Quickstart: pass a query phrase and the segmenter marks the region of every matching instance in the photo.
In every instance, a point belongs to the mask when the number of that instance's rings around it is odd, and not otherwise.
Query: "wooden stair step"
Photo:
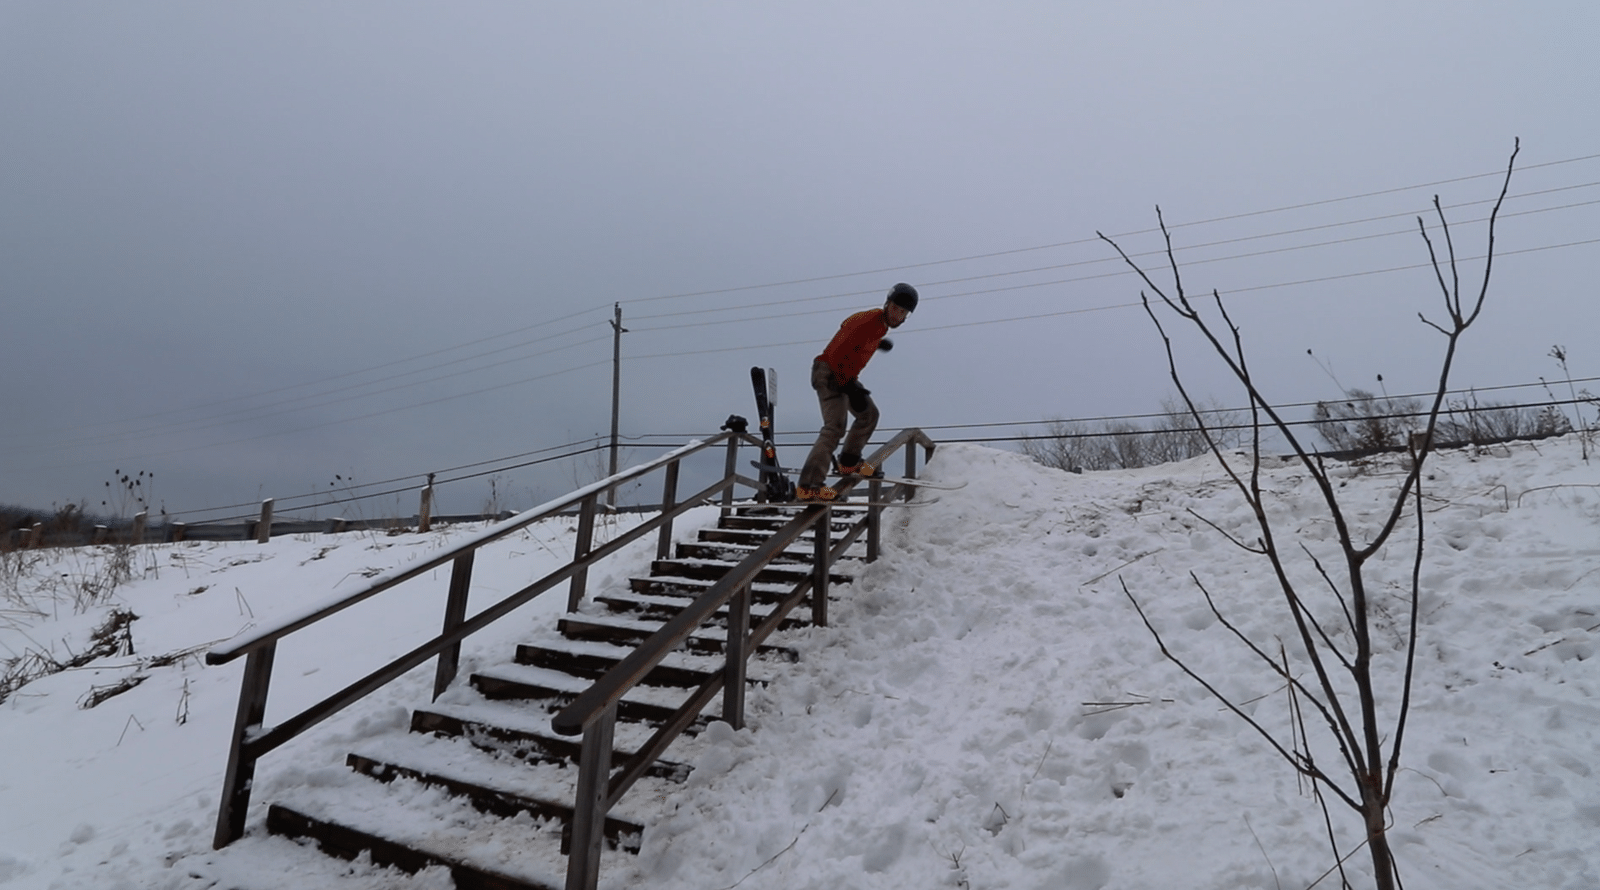
[[[662,622],[632,620],[615,615],[593,615],[571,614],[559,620],[558,629],[562,635],[574,640],[592,640],[631,645],[637,645],[660,630]],[[695,633],[686,639],[684,646],[688,651],[708,655],[719,655],[725,652],[726,638]],[[757,650],[758,655],[794,662],[799,660],[798,652],[792,648],[764,643]]]
[[[471,685],[484,698],[495,701],[541,701],[544,712],[552,715],[572,701],[592,683],[587,679],[565,675],[556,675],[548,670],[519,665],[503,665],[475,673],[471,677]],[[649,689],[637,687],[618,701],[618,720],[658,727],[672,718],[683,703],[687,690],[672,688]],[[694,734],[704,727],[702,719],[685,731]]]
[[[351,861],[365,851],[375,865],[394,867],[411,874],[434,865],[448,868],[456,890],[557,890],[557,883],[545,880],[515,877],[487,869],[438,852],[418,850],[407,844],[384,837],[369,830],[351,827],[303,813],[282,804],[273,804],[268,809],[267,828],[272,834],[290,838],[310,838],[323,853]]]
[[[520,726],[510,720],[485,718],[474,713],[470,715],[439,705],[413,711],[411,731],[459,737],[481,748],[503,752],[523,760],[578,763],[581,753],[581,738],[556,735],[548,726],[548,719],[540,726],[528,725],[525,718]],[[686,764],[658,759],[647,771],[648,775],[680,781],[688,775],[690,767]],[[614,762],[620,762],[633,754],[634,750],[624,741],[613,752]],[[619,722],[616,729],[617,736],[623,736],[638,725]]]
[[[350,753],[347,758],[347,765],[357,772],[384,783],[403,778],[440,788],[453,795],[464,799],[476,810],[503,818],[513,818],[524,811],[538,818],[555,819],[570,824],[574,814],[570,795],[563,801],[541,799],[489,787],[479,783],[410,766],[379,760],[357,753]],[[637,853],[639,838],[645,826],[631,820],[606,816],[603,834],[622,849]]]
[[[718,528],[736,530],[777,531],[792,521],[793,516],[776,516],[772,517],[756,516],[735,516],[721,517],[718,523]],[[836,519],[829,524],[830,531],[836,535],[847,531],[854,522],[842,521]],[[810,536],[812,532],[808,531],[803,534]]]
[[[709,591],[716,581],[712,580],[663,576],[629,579],[629,590],[638,596],[659,598],[663,600],[677,600],[681,608],[682,601],[695,599]],[[758,582],[752,585],[751,596],[753,604],[768,605],[782,601],[793,592],[800,579],[787,583]],[[848,583],[848,578],[837,583]]]
[[[717,561],[674,559],[658,559],[651,563],[651,574],[653,578],[688,578],[700,580],[720,580],[736,565],[732,563]],[[769,565],[758,572],[754,580],[758,583],[794,584],[811,577],[812,570],[811,566],[779,565]],[[834,583],[850,583],[852,575],[832,571],[829,579]]]
[[[780,518],[787,522],[808,508],[808,505],[797,503],[780,503],[778,504],[749,504],[737,507],[731,515],[743,517],[762,518]],[[865,505],[848,501],[835,501],[833,508],[833,520],[838,521],[853,521],[862,517],[868,509]],[[858,496],[865,493],[865,488],[851,491],[851,496]]]
[[[515,659],[518,664],[540,667],[563,672],[575,677],[598,679],[629,654],[629,650],[613,647],[607,652],[588,652],[559,649],[541,645],[522,644],[517,647]],[[643,680],[645,685],[679,687],[697,687],[723,668],[720,663],[697,666],[664,662],[656,666]]]
[[[595,597],[596,602],[615,612],[669,620],[682,612],[689,600],[689,595],[679,596],[623,593],[619,592]],[[757,623],[765,619],[771,612],[770,604],[761,602],[758,597],[753,597],[751,609],[751,622]],[[726,626],[727,607],[716,610],[707,626]],[[804,626],[807,622],[791,617],[785,619],[779,628],[788,629]],[[809,602],[809,596],[803,602]]]
[[[727,543],[759,546],[766,543],[771,537],[770,531],[747,529],[703,528],[698,531],[698,539],[704,543]],[[809,531],[797,539],[797,546],[812,547],[814,539]],[[830,536],[830,541],[836,543],[842,539],[842,535]]]
[[[353,744],[348,752],[364,760],[401,766],[413,771],[460,781],[526,799],[570,803],[575,792],[576,774],[569,764],[521,760],[503,752],[476,747],[464,738],[402,731],[395,731],[361,739]],[[640,779],[639,794],[625,796],[610,813],[624,822],[643,824],[657,812],[654,800],[675,789],[675,784],[662,778],[647,777]]]
[[[675,548],[675,556],[682,560],[718,560],[735,565],[756,551],[757,546],[745,544],[700,542],[679,542]],[[814,560],[814,549],[810,545],[803,547],[793,547],[782,552],[775,557],[772,565],[810,565]],[[865,554],[864,545],[855,545],[851,548],[860,552],[856,558]]]

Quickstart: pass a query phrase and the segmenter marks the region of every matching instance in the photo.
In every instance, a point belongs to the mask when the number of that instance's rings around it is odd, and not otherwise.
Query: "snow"
[[[1292,731],[1285,686],[1213,616],[1195,580],[1206,587],[1229,622],[1275,654],[1295,640],[1268,566],[1223,536],[1253,540],[1252,516],[1213,458],[1128,472],[1067,475],[1001,450],[947,444],[926,468],[929,478],[969,483],[928,507],[890,512],[880,559],[834,590],[831,625],[783,635],[802,656],[751,693],[745,730],[719,724],[667,756],[695,765],[687,782],[638,788],[619,809],[647,825],[639,855],[607,853],[601,886],[676,888],[1298,888],[1339,886],[1321,809],[1266,740],[1161,654],[1127,595],[1135,596],[1173,652],[1274,734]],[[243,663],[207,668],[196,653],[156,667],[151,657],[196,650],[324,601],[371,573],[394,572],[485,529],[457,527],[425,535],[312,535],[270,542],[157,545],[136,550],[135,575],[107,600],[75,612],[72,591],[101,571],[111,548],[9,555],[0,585],[0,656],[45,648],[66,659],[115,606],[132,610],[134,652],[31,682],[0,706],[0,888],[451,887],[442,869],[407,876],[362,863],[342,864],[263,831],[265,805],[283,797],[384,814],[402,830],[445,836],[476,818],[443,794],[417,785],[403,791],[403,810],[343,766],[348,752],[429,748],[407,732],[410,710],[430,700],[431,662],[263,759],[246,838],[218,854],[209,847]],[[1438,454],[1429,467],[1417,681],[1391,815],[1391,837],[1407,888],[1600,887],[1600,703],[1600,471],[1571,439]],[[267,722],[310,704],[438,632],[448,565],[291,637],[280,647]],[[475,564],[474,611],[557,567],[572,553],[572,520],[549,520],[488,547]],[[1416,527],[1409,517],[1367,570],[1378,615],[1378,668],[1391,714]],[[1331,524],[1304,470],[1272,459],[1264,479],[1285,552],[1304,544],[1338,578]],[[1336,467],[1338,495],[1362,536],[1381,522],[1402,470],[1399,457]],[[550,633],[566,597],[559,588],[467,643],[462,673],[495,664],[514,643]],[[648,571],[653,535],[591,573],[591,597]],[[1354,813],[1330,800],[1331,819],[1354,886],[1371,885]],[[522,818],[461,842],[513,863],[537,821]],[[1291,574],[1323,610],[1337,607],[1303,554]],[[77,704],[88,692],[140,673],[146,681],[87,710]],[[1307,717],[1320,763],[1338,762],[1323,726]],[[708,508],[680,523],[680,538],[716,520]],[[489,760],[462,769],[505,770]],[[530,770],[527,789],[549,778]]]

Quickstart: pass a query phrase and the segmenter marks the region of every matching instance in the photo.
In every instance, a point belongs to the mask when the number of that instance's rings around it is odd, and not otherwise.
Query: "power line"
[[[477,395],[554,377],[608,363],[604,361],[598,361],[532,377],[503,383],[464,393],[441,397],[422,402],[399,406],[358,416],[339,418],[287,430],[277,430],[253,436],[222,442],[191,446],[129,457],[122,460],[140,460],[244,443],[364,420],[399,412],[423,407],[473,395]],[[60,469],[82,466],[96,461],[85,461],[76,463],[57,465],[38,469]]]
[[[1140,308],[1141,303],[1126,302],[999,318],[995,318],[933,326],[920,326],[896,336],[912,336],[937,331],[962,329],[1116,310]],[[1240,294],[1288,288],[1360,277],[1431,268],[1431,263],[1420,263],[1245,287],[1229,288],[1225,294]],[[670,358],[714,353],[777,348],[814,343],[812,339],[772,342],[649,354],[632,357],[636,360]],[[950,296],[976,295],[1076,283],[1132,275],[1127,271],[1120,270],[1096,275],[1026,284]],[[1510,256],[1589,245],[1600,242],[1600,238],[1523,249],[1495,251],[1497,257]],[[1485,258],[1481,256],[1458,257],[1457,262],[1470,262]]]
[[[293,412],[326,407],[351,401],[417,387],[518,362],[547,357],[563,351],[596,342],[606,338],[596,337],[541,352],[534,355],[504,360],[483,366],[337,398],[314,402],[309,400],[376,385],[372,383],[358,384],[324,393],[251,408],[242,408],[209,418],[200,418],[170,426],[156,426],[125,433],[81,438],[52,444],[56,448],[90,445],[111,441],[124,442],[182,433],[190,433],[248,422],[259,421]],[[447,364],[470,360],[470,356]],[[275,407],[282,408],[276,411],[266,410]],[[14,448],[7,451],[16,452],[22,449]]]
[[[782,281],[648,297],[629,301],[633,303],[654,302],[806,284],[916,269],[1086,244],[1098,241],[1095,237],[931,261]],[[1381,196],[1419,189],[1506,175],[1502,168],[1494,171],[1319,200],[1169,225],[1169,230],[1212,224]],[[1587,155],[1519,167],[1523,172],[1549,167],[1600,159],[1600,154]],[[1114,238],[1159,233],[1158,227],[1110,235]]]
[[[321,496],[315,493],[274,498],[281,512],[299,512],[418,491],[429,475],[449,477],[435,480],[437,486],[576,457],[604,450],[601,435],[570,442],[520,453],[366,483],[349,482],[346,497],[289,507],[280,505]],[[1015,429],[1039,426],[1055,427],[1130,424],[1173,417],[1171,410],[1078,418],[1014,420],[920,426],[926,432],[954,430]],[[1013,442],[1063,438],[1092,438],[1148,432],[1152,430],[1103,430],[1093,431],[1047,432],[1043,434],[946,438],[942,442]],[[1446,396],[1463,397],[1498,392],[1562,385],[1575,386],[1600,382],[1600,376],[1448,390]],[[1557,405],[1593,404],[1594,398],[1557,399],[1553,396],[1536,402],[1496,403],[1443,409],[1444,414],[1512,410]],[[674,448],[704,433],[649,433],[622,437],[638,448]],[[173,512],[169,517],[188,517],[231,510],[255,509],[260,502],[243,503]],[[1248,413],[1249,407],[1207,407],[1199,409],[1201,416],[1226,417]],[[1394,405],[1433,397],[1432,391],[1380,396],[1384,402]],[[1278,410],[1307,409],[1346,398],[1277,403]],[[1378,415],[1373,418],[1427,416],[1425,410]],[[1222,424],[1209,427],[1219,431],[1253,428],[1250,424]],[[253,512],[204,522],[225,522],[252,518]],[[1289,421],[1292,426],[1315,425],[1317,419]],[[355,494],[371,487],[398,486],[367,494]],[[779,442],[780,447],[810,446],[808,442]],[[1156,432],[1192,432],[1179,427]],[[1348,421],[1372,418],[1350,417],[1335,420]],[[648,442],[644,439],[669,439],[665,442]],[[1180,409],[1178,416],[1188,416],[1188,412]],[[549,456],[552,451],[566,452]]]
[[[1174,253],[1186,253],[1211,247],[1221,246],[1409,217],[1414,217],[1425,211],[1410,210],[1351,220],[1249,235],[1175,247]],[[876,294],[877,288],[815,296],[718,307],[669,312],[632,317],[635,323],[659,319],[737,311]],[[1120,259],[1111,255],[1090,259],[927,282],[921,287],[932,287],[1106,263],[1121,263]],[[1509,201],[1600,186],[1600,181],[1596,181],[1507,196]],[[1593,205],[1600,201],[1588,201],[1553,207],[1502,214],[1501,219]],[[1443,209],[1450,210],[1493,204],[1495,200],[1491,198],[1443,205]],[[1309,246],[1323,246],[1379,237],[1374,235],[1363,235]],[[950,297],[990,293],[986,291],[976,291],[968,294],[929,296],[928,300],[946,299]],[[1136,257],[1165,254],[1165,249],[1131,254]],[[647,327],[643,330],[662,330],[693,325]],[[1461,225],[1485,221],[1487,216],[1455,223]],[[1097,237],[1070,243],[1075,244],[1101,243]],[[760,316],[737,321],[791,316]],[[1393,234],[1415,233],[1413,229],[1403,229]],[[1298,247],[1280,248],[1280,250],[1303,249]],[[818,313],[808,312],[791,315]]]
[[[327,400],[329,396],[376,386],[379,382],[361,383],[252,408],[243,408],[208,418],[198,418],[178,426],[180,430],[187,426],[189,431],[212,428],[242,421],[228,421],[223,418],[238,415],[252,415],[257,418],[281,415],[288,410],[263,415],[259,413],[265,409],[298,405],[305,409],[316,408],[396,391],[487,370],[516,361],[525,361],[595,342],[604,337],[598,337],[528,356],[446,374],[337,399]],[[353,422],[400,411],[423,407],[590,368],[602,362],[596,362],[563,369],[546,374],[374,412],[355,417],[342,418],[291,430],[275,432],[231,441],[168,451],[160,454],[171,454],[245,442],[344,423]],[[419,355],[392,361],[313,382],[274,389],[240,398],[250,399],[307,388],[413,362],[486,343],[581,316],[595,310],[591,308],[568,314],[559,318]],[[1478,174],[1309,202],[1170,225],[1171,230],[1284,212],[1488,177],[1504,175],[1502,170],[1489,173]],[[1029,321],[1060,316],[1135,307],[1137,303],[1124,303],[1026,315],[918,329],[909,333],[972,327],[983,325]],[[929,297],[936,300],[980,295],[987,296],[1013,291],[1076,283],[1131,273],[1120,271],[1113,273],[1022,284],[1001,288],[992,288]],[[1055,247],[1092,243],[1098,239],[1085,238],[1058,244],[1021,248],[976,255],[869,271],[873,273],[934,266],[970,260],[1008,256]],[[1333,227],[1352,225],[1412,214],[1408,212],[1363,219],[1259,234],[1189,246],[1181,249],[1190,250],[1298,233]],[[1364,275],[1382,274],[1425,267],[1427,264],[1418,264],[1244,288],[1232,289],[1230,293],[1245,293],[1336,280]],[[528,341],[453,360],[436,365],[405,372],[399,376],[414,376],[567,335],[585,329],[588,324],[569,331],[548,335]],[[1211,263],[1295,250],[1303,250],[1398,234],[1394,232],[1363,235],[1306,245],[1295,245],[1272,250],[1199,260],[1193,263]],[[651,302],[682,297],[721,294],[782,285],[841,279],[869,273],[858,272],[816,277],[802,280],[686,294],[665,295],[629,302]],[[961,283],[1113,261],[1113,257],[1021,270],[1010,270],[988,275],[951,279],[936,284]],[[639,359],[657,359],[712,352],[727,352],[799,345],[810,340],[781,343],[694,350],[690,352],[666,352],[633,357]],[[681,325],[670,325],[640,330],[666,330],[715,324],[731,324],[743,321],[759,321],[821,313],[827,309],[807,312],[788,313],[733,320],[711,321]],[[1600,153],[1521,167],[1525,171],[1600,158]],[[877,293],[873,290],[806,298],[759,305],[790,305],[800,302],[834,299],[866,293]],[[1568,243],[1501,253],[1507,255],[1593,244],[1595,240],[1581,240]],[[121,441],[131,438],[148,438],[160,432],[171,433],[171,428],[156,429],[147,427],[141,431],[109,437]],[[1542,190],[1512,197],[1522,198],[1589,187],[1600,183],[1592,182]],[[1506,215],[1515,216],[1588,206],[1597,202],[1580,202],[1559,207],[1530,210]],[[719,311],[734,311],[730,309],[712,309],[678,313],[666,313],[645,318],[660,318]],[[146,423],[152,417],[161,417],[198,409],[189,407],[145,416]],[[66,444],[92,444],[103,439],[88,437],[70,441]],[[236,399],[207,403],[199,408],[236,403]],[[1115,237],[1145,234],[1160,231],[1156,229],[1146,229]],[[1457,207],[1488,202],[1476,201],[1450,206]],[[1135,255],[1146,256],[1161,252],[1154,251]]]
[[[153,419],[219,406],[234,404],[238,401],[265,397],[371,373],[410,362],[439,355],[535,329],[548,327],[596,310],[585,309],[553,319],[461,344],[364,368],[320,378],[316,380],[277,388],[144,415],[137,417],[91,423],[79,429],[89,429],[133,422],[147,422]],[[583,325],[568,331],[561,332],[490,352],[485,355],[544,341],[576,332],[593,325]],[[468,358],[455,360],[434,367],[442,367],[472,359]],[[420,369],[400,375],[405,376],[427,370]],[[352,388],[371,384],[356,384]],[[302,398],[317,398],[316,394]],[[330,392],[339,392],[345,389],[337,389]]]
[[[306,505],[287,508],[278,508],[275,499],[275,512],[289,513],[343,506],[353,503],[420,491],[427,483],[423,481],[417,483],[368,494],[328,500]],[[602,446],[597,444],[590,447],[570,452],[447,479],[435,479],[434,486],[458,482],[535,465],[573,458],[601,450]],[[245,514],[204,520],[208,523],[223,523],[252,518],[253,514]],[[209,510],[167,514],[171,516],[189,516]],[[236,507],[256,506],[249,504],[243,504]],[[403,478],[392,481],[400,482]]]
[[[480,473],[465,474],[454,479],[436,480],[436,484],[481,476],[591,452],[598,447],[599,436],[584,439],[511,455],[468,463],[454,467],[436,469],[423,473],[412,473],[373,482],[357,483],[351,478],[345,490],[352,493],[375,487],[396,485],[411,480],[425,480],[429,475],[442,476],[470,469],[476,469],[493,464],[496,468]],[[194,516],[200,514],[258,507],[258,501],[181,511],[168,515],[179,516]],[[343,500],[359,500],[416,490],[426,482],[420,482],[405,487],[375,494],[365,494]],[[586,446],[571,454],[505,465],[509,461],[519,461],[525,458],[578,447]],[[275,504],[279,505],[309,498],[321,498],[323,493],[310,493],[274,498]],[[337,500],[332,502],[322,501],[315,504],[287,508],[291,513],[345,501]],[[226,521],[213,519],[208,522]]]
[[[929,302],[970,296],[991,296],[997,293],[1051,285],[1087,281],[1132,274],[1122,267],[1121,257],[1109,256],[1023,270],[1000,272],[927,283],[931,286],[987,280],[1028,273],[1095,265],[1114,264],[1120,268],[1114,273],[1031,283],[995,289],[976,290],[926,297]],[[1187,261],[1185,265],[1201,265],[1348,244],[1362,241],[1416,234],[1415,228],[1404,228],[1324,241]],[[1279,233],[1268,233],[1175,248],[1175,254],[1211,247],[1345,226],[1414,215],[1408,212],[1343,223],[1336,223]],[[741,318],[637,328],[642,332],[649,332],[800,317],[837,311],[830,309],[818,309]],[[1597,200],[1502,214],[1501,219],[1600,205]],[[659,318],[714,312],[738,311],[734,309],[699,310],[644,317]],[[1133,258],[1166,257],[1164,248],[1129,254]],[[834,299],[837,295],[785,302],[764,303],[759,306],[791,305],[795,302],[810,302],[823,299]],[[1488,216],[1455,222],[1451,225],[1470,225],[1486,221]],[[1600,185],[1596,182],[1549,191],[1561,191]],[[1492,203],[1477,200],[1468,204]]]
[[[341,418],[288,430],[279,430],[229,441],[198,445],[128,457],[124,460],[139,460],[237,444],[364,420],[524,384],[602,365],[606,361],[597,361],[532,377],[356,416]],[[1037,320],[1118,309],[1138,308],[1139,302],[1123,303],[919,328],[913,334]],[[1248,287],[1230,289],[1229,294],[1248,293],[1432,267],[1428,263],[1413,264]],[[648,354],[631,357],[636,361],[804,345],[814,341],[807,339],[773,343],[765,343]],[[1500,256],[1517,255],[1600,243],[1599,238],[1496,253]],[[1020,285],[1010,289],[1070,283],[1129,274],[1123,271],[1060,281]],[[80,463],[51,466],[43,469],[58,469],[84,465]],[[1458,259],[1469,262],[1484,258],[1473,256]]]
[[[1173,426],[1158,428],[1145,428],[1072,430],[1056,429],[1044,434],[950,438],[941,438],[941,444],[961,443],[1034,442],[1066,439],[1081,440],[1157,434],[1185,434],[1202,432],[1200,427]],[[1550,399],[1533,402],[1441,407],[1440,416],[1448,419],[1463,414],[1467,416],[1557,406],[1592,405],[1595,399],[1579,397],[1568,399]],[[1431,412],[1420,408],[1412,411],[1284,421],[1290,427],[1317,427],[1331,423],[1336,425],[1376,420],[1428,417]],[[605,446],[597,442],[589,447],[567,453],[435,481],[436,486],[604,451]],[[299,512],[418,491],[425,482],[374,493],[292,508],[281,512]],[[1082,420],[1047,421],[1053,424],[1086,424],[1127,420],[1168,418],[1174,415],[1158,413]],[[1213,433],[1253,430],[1258,424],[1239,422],[1206,423],[1205,429]],[[957,425],[949,427],[922,427],[923,431],[1003,426],[1013,427],[1032,425],[1046,421]],[[1248,413],[1245,408],[1212,408],[1197,411],[1202,416],[1226,417]],[[681,447],[681,440],[675,443],[643,443],[634,447],[653,448]],[[1421,399],[1433,394],[1384,397],[1391,404],[1410,399]],[[208,522],[224,522],[249,519],[253,514],[242,514]],[[809,442],[782,442],[779,447],[802,447]],[[1322,404],[1313,402],[1276,406],[1282,408]],[[1452,390],[1457,394],[1469,394],[1473,390]]]

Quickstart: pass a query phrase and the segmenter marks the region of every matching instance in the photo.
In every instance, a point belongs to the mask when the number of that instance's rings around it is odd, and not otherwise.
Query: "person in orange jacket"
[[[837,495],[834,489],[824,485],[835,449],[843,438],[844,444],[837,461],[840,474],[873,475],[874,468],[863,462],[861,453],[878,424],[879,412],[868,391],[859,381],[859,375],[875,352],[891,350],[893,343],[885,336],[890,329],[899,327],[918,304],[917,289],[903,282],[893,286],[883,307],[851,314],[813,364],[811,382],[818,396],[823,420],[821,431],[801,471],[795,494],[800,501],[832,501]],[[847,417],[852,419],[846,436]]]

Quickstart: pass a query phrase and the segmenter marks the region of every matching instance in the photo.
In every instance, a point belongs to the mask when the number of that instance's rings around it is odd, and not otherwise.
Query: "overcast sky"
[[[883,429],[1145,413],[1172,391],[1158,337],[1137,304],[1140,286],[1094,232],[1113,234],[1130,253],[1154,249],[1155,206],[1163,208],[1191,292],[1223,292],[1270,393],[1285,403],[1337,397],[1341,386],[1420,392],[1435,381],[1442,339],[1415,318],[1443,310],[1415,219],[1440,195],[1461,257],[1482,256],[1486,215],[1517,136],[1523,145],[1500,224],[1488,308],[1463,343],[1455,384],[1490,388],[1560,377],[1549,347],[1568,345],[1573,376],[1600,375],[1600,300],[1594,285],[1600,242],[1599,6],[1591,2],[1113,3],[1046,2],[570,3],[64,3],[9,0],[0,6],[0,351],[0,501],[38,506],[101,498],[115,471],[155,473],[154,503],[175,512],[328,491],[336,476],[370,483],[510,457],[609,432],[613,303],[623,310],[622,435],[710,435],[730,413],[752,415],[748,367],[779,369],[779,427],[789,441],[808,441],[819,421],[805,381],[810,361],[849,312],[878,304],[896,280],[918,285],[923,305],[863,376],[883,410]],[[521,507],[591,477],[566,463],[502,475]],[[1180,349],[1197,389],[1229,405],[1240,400],[1193,350]],[[476,509],[488,490],[480,480],[453,489],[456,509]],[[1464,262],[1464,285],[1476,290],[1482,262]]]

